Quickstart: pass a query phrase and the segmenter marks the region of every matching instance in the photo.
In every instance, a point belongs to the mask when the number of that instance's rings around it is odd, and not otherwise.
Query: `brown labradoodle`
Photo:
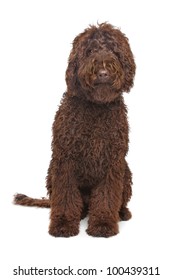
[[[122,92],[129,92],[133,84],[135,72],[135,65],[134,58],[129,45],[128,40],[120,30],[107,23],[103,23],[96,26],[91,26],[73,40],[73,47],[69,57],[69,62],[66,75],[67,90],[63,97],[60,107],[56,114],[53,126],[52,155],[46,180],[49,199],[34,199],[18,193],[14,199],[14,204],[45,207],[51,207],[49,233],[54,236],[68,237],[78,235],[80,220],[88,214],[89,218],[87,233],[92,236],[105,237],[116,235],[118,231],[118,221],[130,219],[131,214],[126,206],[131,196],[132,175],[125,158],[128,151],[128,132],[127,109],[124,103]]]

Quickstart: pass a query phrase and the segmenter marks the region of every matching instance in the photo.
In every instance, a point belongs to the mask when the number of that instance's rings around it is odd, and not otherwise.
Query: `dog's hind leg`
[[[122,198],[122,204],[119,213],[120,220],[125,221],[130,219],[132,215],[131,214],[131,213],[127,207],[127,203],[128,203],[131,197],[132,193],[132,187],[131,189],[132,183],[132,174],[128,165],[126,161],[125,162],[125,169],[124,182]]]

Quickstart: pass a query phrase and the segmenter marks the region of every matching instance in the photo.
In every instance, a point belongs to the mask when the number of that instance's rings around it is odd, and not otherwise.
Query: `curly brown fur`
[[[127,207],[131,194],[132,176],[125,158],[128,151],[128,131],[127,110],[122,96],[122,92],[129,92],[133,84],[135,72],[135,62],[127,39],[123,33],[109,24],[104,23],[97,26],[91,26],[74,39],[72,50],[69,57],[69,62],[66,74],[67,91],[64,95],[59,109],[56,114],[53,126],[52,155],[47,177],[47,189],[50,200],[39,200],[20,195],[15,196],[15,204],[35,206],[51,207],[49,233],[54,236],[68,237],[78,234],[80,219],[89,214],[87,234],[94,236],[109,237],[118,233],[118,220],[130,220],[131,214]]]

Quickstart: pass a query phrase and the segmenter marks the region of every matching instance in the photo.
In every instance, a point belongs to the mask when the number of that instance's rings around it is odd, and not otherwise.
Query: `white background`
[[[32,279],[25,276],[13,276],[13,269],[19,266],[25,268],[36,267],[40,268],[65,267],[103,269],[102,273],[94,277],[75,277],[80,279],[172,279],[171,264],[173,244],[172,239],[173,230],[172,219],[172,194],[173,182],[172,177],[173,135],[172,130],[173,114],[172,85],[173,49],[172,14],[171,1],[124,1],[108,0],[66,1],[39,1],[35,0],[23,1],[0,1],[0,144],[0,168],[1,172],[0,203],[0,251],[1,259],[0,278],[5,279]],[[48,234],[49,214],[49,209],[23,208],[12,204],[13,193],[20,192],[36,197],[46,196],[45,179],[51,153],[50,147],[51,141],[51,126],[62,95],[66,89],[65,78],[68,57],[74,37],[90,24],[95,24],[99,22],[107,21],[120,28],[128,36],[136,60],[137,70],[135,85],[129,95],[125,93],[125,99],[129,109],[129,120],[131,128],[128,161],[133,172],[133,197],[129,205],[133,215],[132,221],[120,223],[120,234],[109,239],[89,237],[86,233],[87,221],[81,221],[80,235],[70,238],[53,238]],[[106,276],[106,268],[110,266],[159,266],[161,276],[118,276]],[[49,277],[38,276],[39,279],[62,279],[60,276]]]

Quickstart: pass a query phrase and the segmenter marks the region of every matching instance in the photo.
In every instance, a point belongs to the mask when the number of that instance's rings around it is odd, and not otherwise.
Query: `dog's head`
[[[111,25],[106,23],[102,23],[97,26],[91,26],[73,40],[73,47],[70,54],[68,67],[66,73],[66,80],[68,89],[67,92],[70,96],[80,96],[96,103],[108,103],[113,101],[124,91],[129,93],[131,86],[132,88],[135,72],[135,65],[134,58],[129,45],[128,40],[122,32]]]

